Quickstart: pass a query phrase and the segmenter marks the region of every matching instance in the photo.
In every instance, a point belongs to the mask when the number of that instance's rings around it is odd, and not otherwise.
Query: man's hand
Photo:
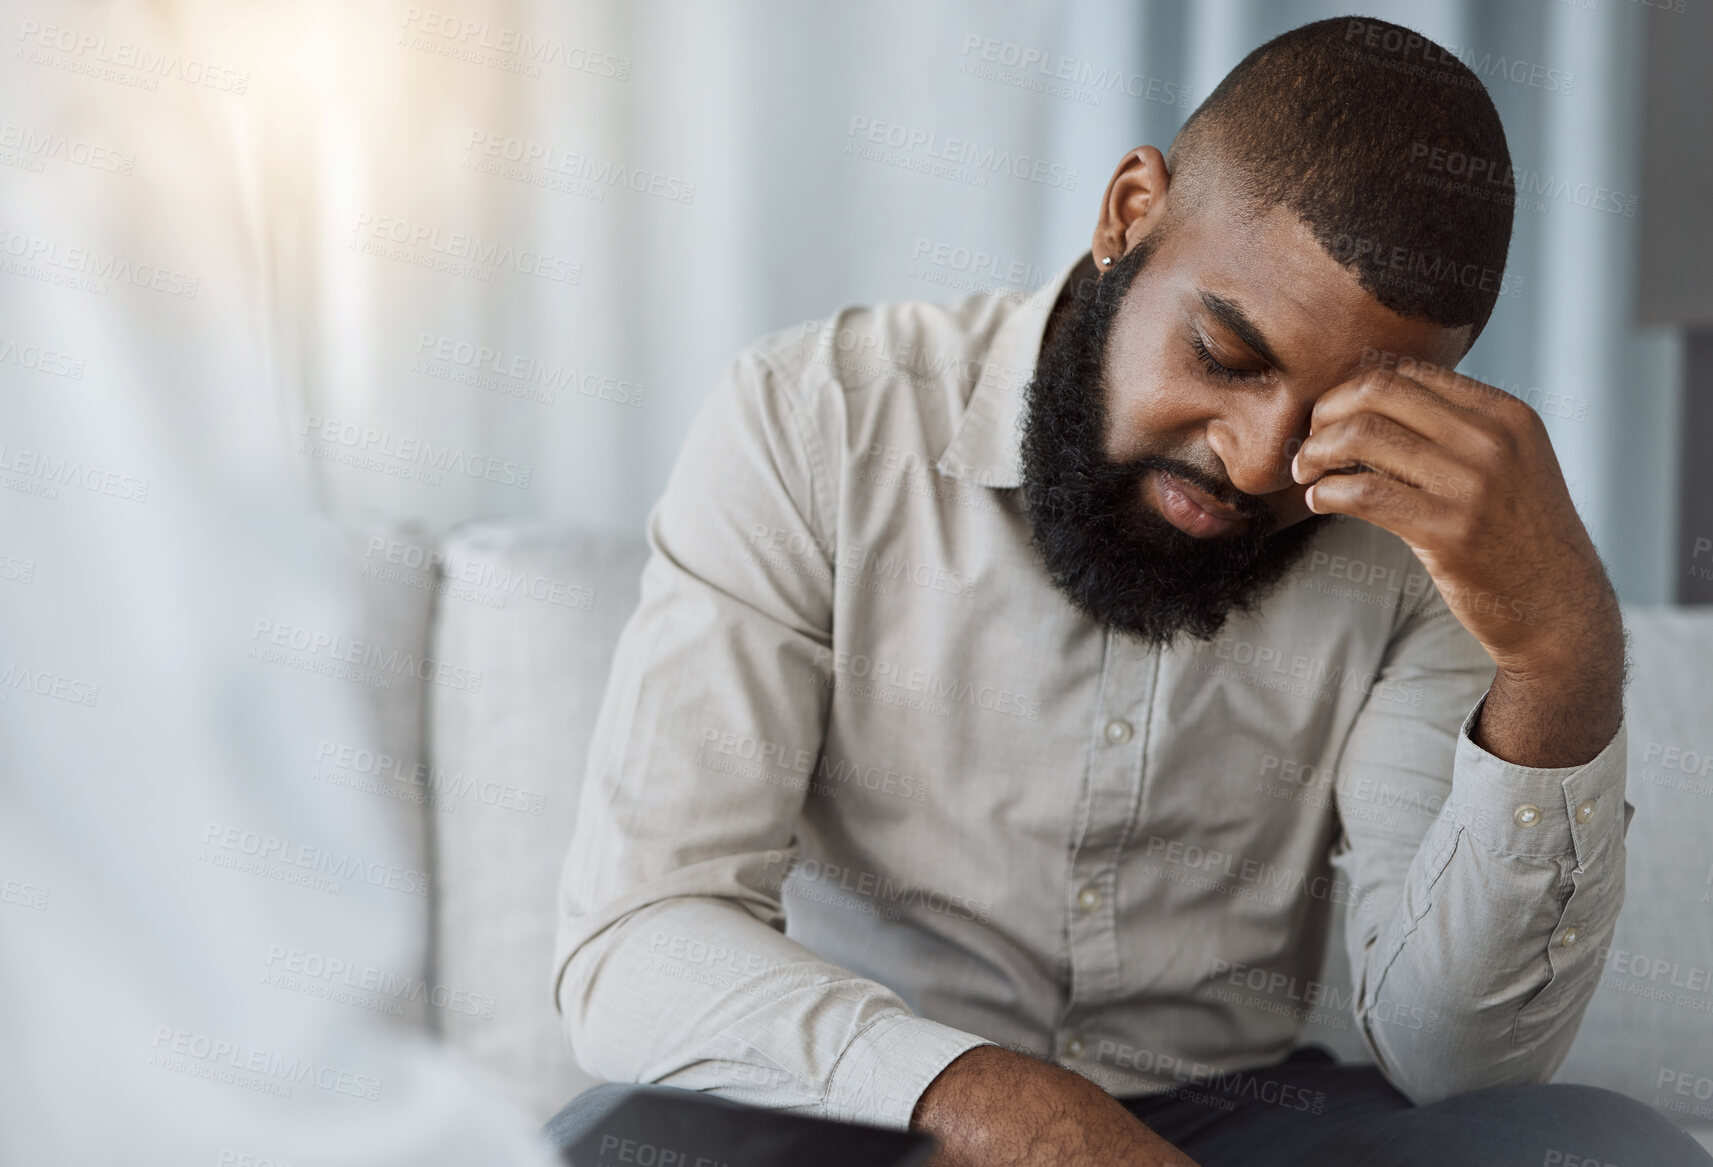
[[[930,1167],[1197,1167],[1192,1160],[1153,1133],[1100,1087],[1076,1074],[1026,1055],[994,1046],[980,1046],[958,1057],[932,1082],[919,1101],[910,1129],[935,1135],[941,1147]]]
[[[1529,406],[1502,391],[1444,368],[1406,358],[1394,369],[1371,368],[1319,398],[1312,412],[1309,435],[1293,461],[1293,477],[1310,484],[1306,503],[1317,513],[1345,513],[1373,523],[1401,537],[1423,563],[1449,608],[1492,657],[1498,670],[1476,731],[1476,743],[1506,761],[1536,767],[1573,766],[1589,761],[1610,741],[1622,718],[1624,639],[1618,601],[1572,501],[1542,421]]]

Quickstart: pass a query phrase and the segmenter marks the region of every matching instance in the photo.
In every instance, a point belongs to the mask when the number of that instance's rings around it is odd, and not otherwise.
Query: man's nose
[[[1267,495],[1295,486],[1290,463],[1308,435],[1310,406],[1281,400],[1215,421],[1209,425],[1208,442],[1224,465],[1228,479],[1236,489],[1251,495]]]

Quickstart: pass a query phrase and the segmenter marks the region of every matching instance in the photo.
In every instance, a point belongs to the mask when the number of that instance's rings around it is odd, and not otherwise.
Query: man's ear
[[[1115,262],[1156,228],[1165,215],[1167,191],[1172,180],[1162,153],[1155,146],[1141,146],[1129,152],[1122,158],[1106,188],[1092,244],[1092,251],[1097,267],[1104,271],[1108,257]]]

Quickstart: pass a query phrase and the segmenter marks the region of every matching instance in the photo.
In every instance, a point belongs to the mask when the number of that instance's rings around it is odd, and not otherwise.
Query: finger
[[[1306,504],[1317,514],[1344,514],[1370,522],[1404,539],[1413,546],[1428,542],[1442,524],[1449,504],[1394,478],[1372,472],[1332,474],[1317,480],[1306,493]]]
[[[1485,413],[1497,408],[1506,408],[1508,403],[1520,403],[1515,397],[1501,389],[1459,372],[1454,368],[1406,356],[1399,356],[1395,363],[1397,372],[1454,404],[1473,411]]]
[[[1485,383],[1449,367],[1410,357],[1393,354],[1379,354],[1385,363],[1366,366],[1352,381],[1374,376],[1384,385],[1399,379],[1467,414],[1504,420],[1516,420],[1534,412],[1527,404],[1499,387]]]
[[[1388,417],[1372,413],[1359,413],[1317,430],[1304,441],[1293,462],[1292,473],[1297,482],[1313,482],[1330,473],[1351,468],[1375,471],[1451,503],[1473,498],[1478,480],[1445,446],[1432,442]]]
[[[1368,413],[1384,416],[1434,442],[1449,443],[1476,418],[1471,412],[1398,373],[1384,370],[1367,370],[1324,394],[1314,403],[1310,418],[1311,434],[1358,414]]]

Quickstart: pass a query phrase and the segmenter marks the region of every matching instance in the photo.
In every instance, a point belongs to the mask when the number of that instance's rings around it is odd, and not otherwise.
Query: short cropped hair
[[[1472,325],[1471,340],[1482,330],[1502,290],[1516,191],[1504,131],[1495,106],[1479,78],[1453,54],[1421,34],[1389,22],[1352,16],[1311,23],[1277,37],[1247,55],[1187,120],[1167,155],[1174,183],[1185,180],[1192,203],[1203,182],[1234,183],[1259,212],[1283,205],[1304,222],[1328,254],[1357,275],[1362,286],[1393,312],[1450,327]],[[1485,182],[1468,181],[1471,172],[1487,176]]]

